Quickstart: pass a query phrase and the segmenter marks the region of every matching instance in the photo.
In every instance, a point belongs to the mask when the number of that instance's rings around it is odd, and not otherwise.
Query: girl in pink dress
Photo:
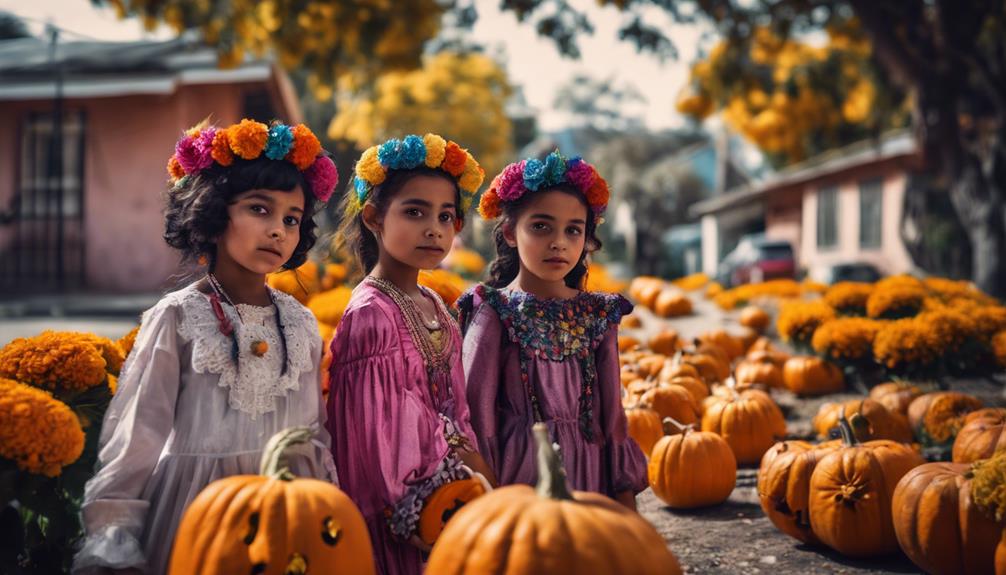
[[[629,435],[621,401],[616,329],[622,315],[631,311],[631,304],[621,296],[583,291],[588,252],[601,247],[594,232],[608,201],[608,186],[593,167],[579,158],[565,159],[556,150],[543,161],[531,159],[507,166],[483,195],[478,209],[485,219],[499,219],[494,232],[497,255],[490,268],[490,280],[463,295],[459,302],[464,338],[464,367],[467,379],[467,396],[479,448],[501,485],[516,483],[535,484],[537,479],[532,425],[544,421],[558,445],[573,489],[603,493],[635,509],[634,495],[647,487],[644,455]]]
[[[469,477],[463,466],[489,474],[488,468],[476,452],[464,390],[460,330],[438,294],[417,284],[418,270],[435,268],[445,257],[484,174],[476,161],[463,148],[434,134],[392,140],[364,151],[355,168],[355,178],[342,204],[346,215],[338,236],[354,250],[367,275],[355,290],[333,339],[328,410],[333,452],[341,486],[360,508],[368,524],[378,570],[386,575],[421,573],[424,553],[430,549],[417,535],[417,525],[425,500],[434,490],[448,482]]]

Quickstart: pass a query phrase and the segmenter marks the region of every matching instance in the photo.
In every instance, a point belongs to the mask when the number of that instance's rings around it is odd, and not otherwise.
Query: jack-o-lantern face
[[[170,573],[190,575],[302,575],[310,573],[354,573],[371,574],[375,572],[369,534],[362,515],[346,494],[330,483],[313,479],[296,479],[286,469],[279,452],[291,445],[310,438],[312,432],[305,427],[282,431],[270,441],[263,456],[263,475],[238,475],[215,481],[206,487],[189,506],[178,529],[171,560]]]
[[[433,545],[447,523],[465,504],[486,493],[486,489],[481,481],[475,478],[469,478],[450,482],[438,488],[426,499],[420,517],[418,529],[418,535],[426,544]]]

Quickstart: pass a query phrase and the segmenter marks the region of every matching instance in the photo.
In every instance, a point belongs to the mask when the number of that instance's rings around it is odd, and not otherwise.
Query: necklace
[[[233,326],[224,313],[220,302],[221,298],[233,308],[241,323],[245,323],[240,309],[228,295],[219,281],[212,273],[207,273],[207,279],[213,293],[210,297],[213,310],[219,321],[219,329],[223,335],[230,337],[232,342],[231,356],[237,363],[239,355],[239,348],[237,336]],[[283,359],[281,371],[281,375],[286,374],[288,358],[288,348],[286,340],[284,326],[281,320],[279,307],[271,291],[267,290],[271,304],[275,311],[275,319],[280,341],[283,345]],[[263,340],[255,340],[249,345],[249,350],[255,357],[263,357],[268,351],[269,347],[267,342]]]

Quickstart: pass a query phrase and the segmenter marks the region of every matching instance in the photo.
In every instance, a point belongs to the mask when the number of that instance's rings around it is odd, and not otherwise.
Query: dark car
[[[812,270],[810,276],[815,280],[827,284],[833,284],[838,282],[847,281],[872,283],[878,281],[882,276],[881,272],[873,265],[865,262],[849,262],[816,268]]]
[[[726,286],[735,286],[747,283],[759,283],[771,279],[794,278],[796,273],[796,263],[792,247],[787,241],[767,239],[761,236],[745,236],[731,253],[726,256],[721,264],[718,274],[719,281]]]

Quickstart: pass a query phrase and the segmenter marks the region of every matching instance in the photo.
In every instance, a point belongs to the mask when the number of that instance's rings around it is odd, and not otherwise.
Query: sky
[[[503,56],[512,83],[521,87],[529,105],[537,111],[539,127],[547,132],[569,125],[569,118],[554,108],[555,92],[579,72],[621,87],[634,86],[647,101],[628,112],[640,116],[647,127],[654,130],[685,125],[685,119],[674,110],[674,100],[688,78],[689,63],[695,59],[702,29],[695,25],[675,25],[659,10],[647,15],[652,25],[664,21],[680,53],[678,59],[662,62],[655,56],[637,53],[632,44],[618,40],[617,31],[624,17],[613,7],[599,7],[594,0],[571,0],[571,4],[586,12],[594,25],[594,35],[580,38],[581,60],[563,59],[551,40],[538,37],[530,23],[519,24],[512,13],[499,13],[499,0],[475,0],[480,19],[474,29],[474,38],[488,46],[491,53]],[[173,32],[163,26],[152,34],[145,32],[137,20],[118,20],[110,8],[95,8],[88,0],[0,0],[0,8],[25,18],[33,32],[40,33],[47,21],[67,31],[65,37],[79,39],[132,40],[140,38],[170,38]]]

